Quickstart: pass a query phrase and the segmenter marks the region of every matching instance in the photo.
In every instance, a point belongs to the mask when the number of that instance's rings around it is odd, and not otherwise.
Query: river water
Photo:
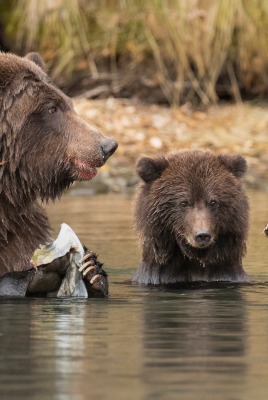
[[[250,192],[251,210],[251,225],[248,251],[244,264],[246,270],[256,283],[249,285],[230,285],[214,288],[197,287],[192,289],[143,288],[122,283],[129,278],[138,263],[140,254],[131,219],[133,199],[131,195],[116,195],[82,196],[79,191],[70,191],[61,201],[49,206],[48,210],[56,235],[61,221],[70,224],[82,241],[99,254],[110,277],[110,299],[0,299],[0,399],[77,400],[143,400],[212,399],[235,400],[268,399],[268,241],[262,234],[265,223],[268,222],[267,193]]]

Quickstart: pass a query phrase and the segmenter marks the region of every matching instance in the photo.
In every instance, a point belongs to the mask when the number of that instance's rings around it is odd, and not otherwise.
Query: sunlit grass
[[[59,83],[70,80],[77,71],[87,69],[94,79],[101,73],[101,60],[105,59],[112,77],[119,87],[127,85],[131,79],[135,79],[139,67],[149,68],[149,77],[153,85],[159,85],[169,103],[182,103],[186,101],[197,101],[203,104],[217,102],[221,90],[239,101],[242,92],[258,96],[264,95],[268,87],[268,48],[267,44],[268,18],[268,3],[262,0],[152,0],[148,2],[139,0],[87,0],[18,0],[12,2],[5,14],[6,32],[13,39],[17,51],[22,54],[31,50],[39,50],[48,63],[52,77]],[[125,73],[118,74],[118,61],[124,59]]]

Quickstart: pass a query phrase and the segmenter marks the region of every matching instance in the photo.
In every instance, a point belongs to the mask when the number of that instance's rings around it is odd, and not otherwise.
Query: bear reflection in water
[[[240,181],[247,168],[245,159],[239,155],[215,155],[209,151],[195,150],[186,150],[169,155],[155,158],[142,157],[137,163],[137,173],[143,181],[140,185],[136,201],[135,216],[136,228],[140,236],[142,251],[142,259],[139,267],[132,277],[132,281],[141,284],[166,284],[180,282],[193,282],[197,281],[206,282],[226,281],[235,282],[248,282],[249,278],[243,269],[242,258],[245,254],[248,229],[248,217],[249,209],[248,200]]]

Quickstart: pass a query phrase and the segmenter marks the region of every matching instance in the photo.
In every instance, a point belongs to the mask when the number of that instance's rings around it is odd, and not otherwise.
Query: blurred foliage
[[[58,0],[13,0],[0,2],[1,21],[4,29],[4,36],[11,50],[23,54],[29,51],[39,51],[47,62],[53,79],[61,86],[67,85],[83,73],[90,74],[91,81],[97,81],[108,74],[112,92],[119,94],[126,88],[145,86],[148,90],[158,88],[169,103],[183,103],[187,101],[196,101],[204,105],[217,102],[218,98],[224,96],[240,100],[241,96],[264,97],[268,90],[268,48],[267,44],[268,24],[268,2],[264,0],[149,0]]]

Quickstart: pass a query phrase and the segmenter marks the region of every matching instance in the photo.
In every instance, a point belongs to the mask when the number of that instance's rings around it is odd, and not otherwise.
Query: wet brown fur
[[[246,244],[248,229],[248,214],[249,208],[248,201],[239,179],[246,172],[246,161],[239,155],[215,155],[209,151],[193,150],[188,150],[153,159],[144,157],[140,159],[137,165],[137,172],[143,181],[140,185],[136,199],[135,216],[136,228],[139,234],[142,248],[142,259],[138,270],[134,273],[133,281],[142,284],[155,284],[200,281],[248,281],[249,279],[243,269],[242,258],[246,251]],[[209,232],[209,245],[199,245],[196,240],[197,232]]]
[[[105,161],[102,149],[110,140],[101,134],[95,127],[88,124],[79,117],[74,110],[71,100],[60,91],[51,81],[43,69],[43,62],[38,54],[32,53],[24,58],[11,54],[0,53],[0,277],[11,271],[23,271],[31,268],[30,262],[33,252],[39,245],[51,241],[50,227],[46,212],[38,202],[58,198],[67,187],[75,180],[79,179],[81,172],[77,169],[77,165],[82,165],[81,169],[90,167],[94,168],[102,166]]]

